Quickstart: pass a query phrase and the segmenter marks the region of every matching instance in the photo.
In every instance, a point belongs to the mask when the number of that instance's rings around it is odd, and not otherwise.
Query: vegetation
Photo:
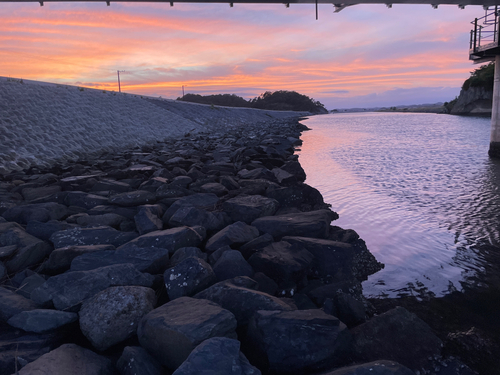
[[[177,98],[177,100],[204,104],[234,107],[249,107],[261,109],[276,110],[307,111],[315,113],[327,113],[327,111],[322,103],[294,91],[282,91],[270,92],[268,91],[256,98],[247,101],[243,98],[233,94],[223,94],[203,96],[195,94],[187,94],[182,97]]]
[[[494,72],[495,66],[493,62],[488,63],[490,64],[484,65],[472,72],[470,77],[464,82],[462,86],[462,90],[466,91],[471,87],[482,87],[488,90],[493,90],[493,86]]]
[[[458,100],[458,97],[454,97],[456,98],[454,99],[449,102],[445,102],[443,105],[445,108],[447,112],[447,113],[451,113],[452,108],[454,107]]]

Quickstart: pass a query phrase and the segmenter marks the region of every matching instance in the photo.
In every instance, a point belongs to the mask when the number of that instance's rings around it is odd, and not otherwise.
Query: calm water
[[[316,116],[302,122],[313,130],[304,133],[300,161],[307,174],[307,183],[321,191],[325,199],[340,216],[335,225],[356,230],[378,260],[385,264],[385,269],[374,275],[363,284],[365,296],[396,296],[405,294],[441,296],[451,291],[471,287],[487,288],[490,284],[500,285],[500,203],[500,162],[488,158],[490,119],[429,114],[357,113]]]

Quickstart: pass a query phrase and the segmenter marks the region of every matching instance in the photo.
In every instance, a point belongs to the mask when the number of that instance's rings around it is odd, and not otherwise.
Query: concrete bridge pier
[[[491,157],[500,158],[500,55],[496,55],[495,58],[494,84],[493,91],[491,126],[490,146],[489,151],[489,156]]]

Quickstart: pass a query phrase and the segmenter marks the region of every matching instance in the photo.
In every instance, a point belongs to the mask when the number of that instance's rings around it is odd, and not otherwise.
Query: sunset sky
[[[315,19],[314,4],[271,5],[213,4],[149,3],[112,3],[109,7],[103,3],[47,3],[41,8],[38,3],[0,3],[0,76],[20,78],[77,85],[117,91],[117,70],[121,70],[122,91],[174,99],[181,95],[183,84],[186,92],[199,94],[232,93],[251,99],[266,91],[294,90],[320,101],[329,109],[417,104],[451,100],[458,94],[462,83],[476,67],[468,59],[470,21],[485,14],[482,7],[470,6],[462,10],[455,6],[441,6],[436,10],[429,5],[394,5],[390,10],[384,5],[356,5],[334,14],[332,5],[319,5],[319,20]]]

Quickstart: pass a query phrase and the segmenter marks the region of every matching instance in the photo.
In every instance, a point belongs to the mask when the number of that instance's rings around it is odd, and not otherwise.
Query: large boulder
[[[39,358],[23,367],[18,373],[20,375],[37,375],[41,374],[62,375],[79,375],[83,374],[90,375],[111,375],[115,374],[114,365],[110,360],[91,351],[83,348],[75,344],[64,344],[48,353],[43,355]]]
[[[109,244],[116,247],[120,246],[132,240],[137,237],[137,233],[133,232],[121,232],[111,227],[103,226],[98,227],[82,228],[75,228],[56,232],[51,235],[50,240],[54,245],[55,248],[60,248],[70,246],[103,245]]]
[[[276,239],[279,239],[285,236],[302,236],[320,238],[325,238],[328,234],[329,226],[332,221],[338,218],[338,214],[329,210],[323,209],[322,210],[273,216],[261,217],[252,222],[252,226],[258,228],[261,233],[268,233]]]
[[[7,322],[11,326],[21,329],[27,332],[44,333],[74,322],[79,319],[77,313],[58,311],[59,310],[41,309],[35,309],[28,311],[24,311],[11,317]]]
[[[137,286],[118,286],[106,289],[84,302],[79,312],[79,322],[82,333],[86,336],[95,348],[99,350],[104,350],[136,334],[138,324],[142,317],[154,309],[156,298],[154,290],[149,288]]]
[[[192,257],[188,257],[175,265],[175,266],[166,270],[164,274],[164,280],[166,289],[170,300],[185,296],[192,296],[210,286],[216,282],[216,276],[210,265],[200,258]]]
[[[240,343],[239,341],[223,337],[215,337],[204,341],[195,348],[183,363],[172,375],[260,375],[261,373],[256,367],[252,366],[244,355],[240,350]]]
[[[397,307],[367,321],[351,330],[354,338],[355,356],[360,361],[371,361],[381,359],[386,359],[396,361],[415,371],[420,371],[432,364],[432,359],[441,354],[442,342],[432,331],[428,325],[416,316],[402,307]]]
[[[14,292],[3,287],[0,287],[0,321],[6,322],[13,316],[25,311],[36,309],[38,307],[36,303],[31,300],[24,297]]]
[[[259,291],[255,290],[258,286],[256,282],[246,277],[239,277],[234,279],[224,281],[217,283],[201,292],[195,295],[195,298],[207,299],[214,302],[233,313],[238,321],[238,325],[242,326],[247,325],[251,317],[259,310],[276,310],[289,311],[294,309],[292,307],[278,298]]]
[[[4,212],[2,216],[9,222],[16,222],[25,225],[31,221],[35,221],[46,222],[50,220],[60,220],[68,214],[68,210],[66,206],[53,202],[49,202],[45,203],[41,203],[16,206],[11,208]]]
[[[224,246],[238,247],[239,246],[254,239],[259,236],[259,231],[255,227],[248,225],[241,221],[239,221],[226,227],[211,237],[207,242],[205,248],[208,252],[212,252]]]
[[[415,375],[415,373],[406,367],[396,362],[384,360],[379,360],[371,362],[342,368],[323,374],[324,375]]]
[[[150,192],[146,190],[138,190],[136,191],[127,192],[114,195],[109,198],[109,202],[116,205],[125,207],[129,207],[142,205],[156,202],[156,197],[155,193]]]
[[[213,209],[218,202],[219,202],[219,198],[215,194],[209,193],[196,193],[198,194],[189,195],[181,198],[175,201],[167,210],[162,218],[164,222],[168,223],[168,222],[172,216],[179,208],[189,206],[201,209]]]
[[[185,259],[192,257],[200,258],[206,262],[208,259],[208,257],[206,253],[202,252],[199,248],[195,247],[185,247],[177,250],[170,260],[170,266],[172,267],[176,265]]]
[[[236,338],[236,320],[233,314],[210,301],[185,297],[181,297],[162,306],[152,311],[141,319],[137,333],[141,346],[147,349],[157,360],[170,369],[177,369],[186,359],[196,346],[205,340],[214,337],[221,337]]]
[[[79,191],[71,191],[66,193],[64,199],[64,204],[68,206],[74,206],[81,207],[85,209],[90,209],[97,206],[102,205],[106,205],[108,202],[108,198],[97,195],[87,193]]]
[[[215,263],[213,267],[216,276],[218,281],[221,281],[234,278],[234,277],[243,276],[253,277],[254,271],[251,265],[245,260],[243,256],[239,251],[235,250],[228,250],[223,252],[219,258]]]
[[[164,375],[164,371],[160,363],[149,354],[144,348],[137,346],[132,347],[127,345],[124,349],[122,354],[117,363],[117,367],[121,375]]]
[[[248,354],[251,359],[274,372],[293,374],[319,370],[348,363],[352,350],[352,338],[346,326],[335,317],[327,314],[320,309],[313,310],[279,311],[258,311],[251,320],[248,329],[247,340],[252,349]]]
[[[41,286],[35,289],[31,294],[31,299],[36,302],[42,304],[53,303],[56,309],[61,310],[65,310],[72,309],[77,311],[83,301],[112,286],[123,286],[130,285],[152,287],[154,277],[148,274],[140,273],[132,264],[120,264],[87,271],[79,271],[69,272],[51,277]]]
[[[227,200],[222,206],[225,212],[227,212],[233,221],[242,221],[248,224],[252,223],[255,220],[260,217],[273,215],[278,208],[278,203],[276,200],[259,195],[248,195],[246,196],[240,196]]]
[[[178,209],[171,217],[168,223],[171,227],[186,226],[201,226],[205,228],[209,231],[216,231],[222,229],[223,223],[218,217],[211,212],[198,208],[191,206],[183,206]]]
[[[140,208],[139,212],[134,216],[134,220],[138,231],[141,235],[151,232],[161,230],[163,229],[163,222],[160,218],[160,211],[158,206],[151,205],[147,205]]]

